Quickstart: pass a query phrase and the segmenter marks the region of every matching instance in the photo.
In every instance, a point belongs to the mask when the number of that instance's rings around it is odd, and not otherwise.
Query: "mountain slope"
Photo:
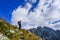
[[[35,28],[28,30],[30,31],[41,37],[43,40],[60,40],[60,30],[54,30],[45,26],[45,27],[42,28],[40,25],[36,30]]]
[[[4,20],[3,21],[0,17],[0,40],[41,40],[41,38],[40,38],[34,34],[26,30],[22,29],[20,30],[16,27],[12,25],[11,25]]]

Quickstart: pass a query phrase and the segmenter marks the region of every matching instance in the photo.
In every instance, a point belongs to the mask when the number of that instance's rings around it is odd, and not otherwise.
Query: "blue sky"
[[[11,14],[13,10],[14,9],[15,9],[20,5],[24,6],[24,0],[0,0],[0,17],[9,22],[11,22]]]
[[[11,20],[11,14],[13,10],[17,8],[17,7],[21,5],[23,8],[26,2],[24,1],[26,0],[0,0],[0,17],[9,22],[10,24]],[[34,9],[34,7],[36,7],[39,2],[39,0],[37,2],[32,4],[33,5],[31,9],[30,8],[30,11],[34,11],[32,9]],[[29,2],[29,1],[28,0],[28,2]],[[30,1],[30,3],[31,3],[31,2]]]
[[[25,29],[29,28],[27,29],[32,28],[37,28],[37,26],[46,26],[54,29],[60,29],[60,26],[56,28],[55,27],[55,25],[60,25],[60,0],[47,0],[49,1],[45,0],[0,0],[0,17],[12,24],[15,25],[17,25],[17,21],[21,19],[22,21],[22,27],[23,25],[24,29]],[[25,26],[26,27],[24,27],[24,26]]]

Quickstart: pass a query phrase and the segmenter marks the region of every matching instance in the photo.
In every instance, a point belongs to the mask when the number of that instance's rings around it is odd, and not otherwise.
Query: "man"
[[[22,20],[18,21],[19,29],[21,29],[21,21]]]

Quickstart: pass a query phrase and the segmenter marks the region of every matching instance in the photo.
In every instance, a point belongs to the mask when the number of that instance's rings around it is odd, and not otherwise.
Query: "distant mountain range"
[[[39,28],[38,26],[36,30],[35,28],[28,30],[30,31],[41,37],[43,40],[60,40],[60,30],[54,30],[45,26],[45,27],[42,28],[40,25]]]
[[[19,28],[17,28],[17,27],[12,25],[8,23],[4,20],[0,18],[0,40],[42,40],[40,37],[24,29],[19,30]]]

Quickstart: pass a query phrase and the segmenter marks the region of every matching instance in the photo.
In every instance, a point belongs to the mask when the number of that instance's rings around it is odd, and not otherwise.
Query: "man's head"
[[[18,20],[18,22],[21,22],[21,20]]]

